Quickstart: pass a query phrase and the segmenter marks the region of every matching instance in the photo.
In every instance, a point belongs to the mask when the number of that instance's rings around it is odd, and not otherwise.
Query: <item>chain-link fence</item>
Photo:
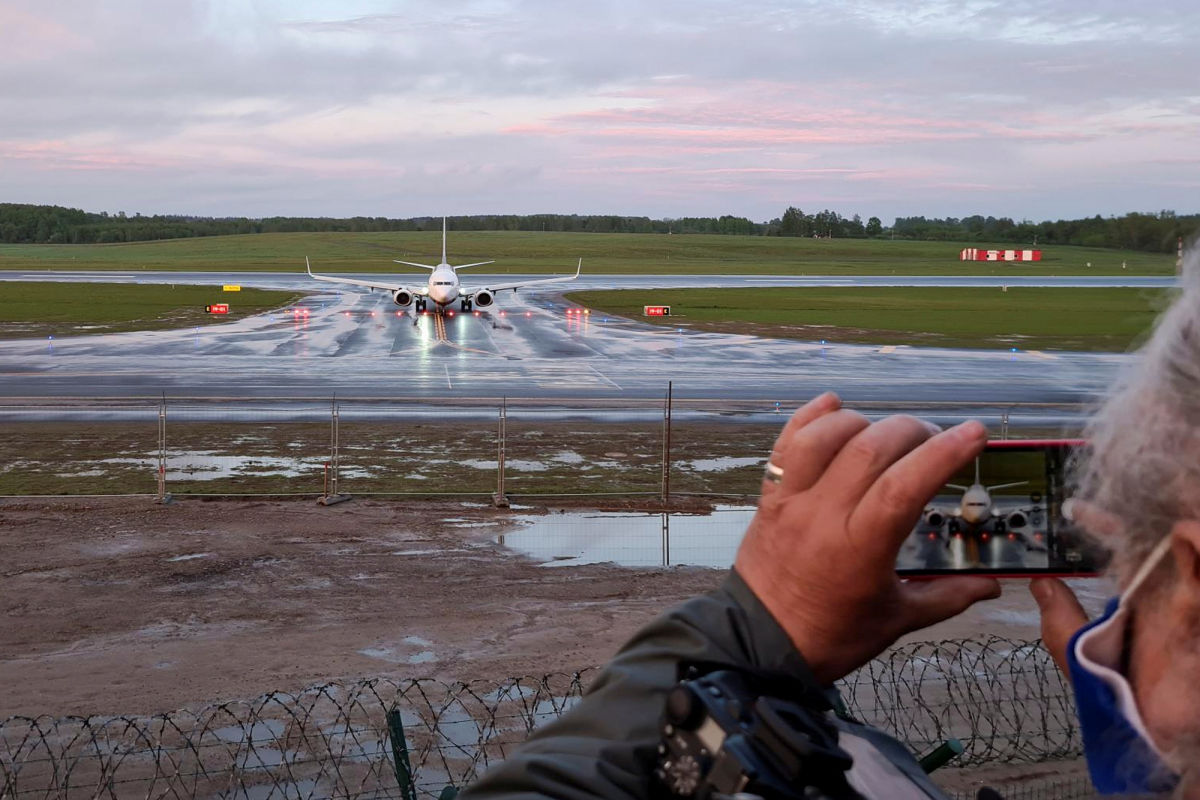
[[[0,724],[0,797],[23,798],[112,797],[220,797],[256,799],[304,797],[384,798],[440,795],[446,786],[466,786],[488,765],[502,759],[534,729],[574,706],[598,671],[515,679],[500,684],[378,680],[325,684],[294,693],[274,692],[249,700],[147,717],[9,718]],[[1082,750],[1068,688],[1038,642],[991,639],[914,643],[891,650],[841,682],[849,714],[898,736],[919,756],[953,736],[966,746],[956,766],[1034,762],[1078,756]]]
[[[762,462],[793,404],[770,402],[657,401],[546,403],[531,399],[488,399],[454,405],[371,400],[86,400],[35,405],[0,404],[0,495],[354,495],[548,497],[565,495],[670,498],[682,495],[741,496],[758,493]],[[847,404],[871,415],[911,411],[948,424],[970,417],[984,420],[997,438],[1019,433],[1058,434],[1076,431],[1085,408],[1078,404],[1037,405],[879,402]]]

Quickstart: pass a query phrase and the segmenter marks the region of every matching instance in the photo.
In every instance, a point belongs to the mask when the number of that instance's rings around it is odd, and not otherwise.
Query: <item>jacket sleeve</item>
[[[636,634],[608,664],[580,702],[562,718],[536,731],[526,742],[462,793],[463,800],[494,798],[554,798],[574,800],[648,797],[659,737],[658,725],[667,694],[677,681],[680,662],[716,662],[790,674],[815,685],[811,672],[789,638],[736,572],[731,572],[720,588],[663,614]]]

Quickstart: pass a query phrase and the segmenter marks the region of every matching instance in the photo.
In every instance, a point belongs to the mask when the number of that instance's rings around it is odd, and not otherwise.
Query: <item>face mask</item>
[[[1103,615],[1080,630],[1071,639],[1067,652],[1069,672],[1074,691],[1086,759],[1094,787],[1102,794],[1144,794],[1170,791],[1179,779],[1165,763],[1146,735],[1128,681],[1115,670],[1081,662],[1078,644],[1083,637],[1117,637],[1123,643],[1128,623],[1128,601],[1170,549],[1169,536],[1153,552],[1134,577],[1121,597],[1110,600]]]

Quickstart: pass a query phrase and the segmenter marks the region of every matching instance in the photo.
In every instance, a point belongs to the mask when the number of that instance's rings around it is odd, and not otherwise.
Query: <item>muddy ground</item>
[[[334,678],[431,676],[457,681],[574,670],[602,663],[624,639],[665,607],[718,585],[722,572],[695,567],[625,568],[609,564],[546,568],[495,543],[498,526],[472,523],[503,521],[511,513],[476,504],[358,499],[326,508],[304,501],[186,500],[159,506],[143,498],[14,500],[0,501],[0,535],[4,556],[0,573],[0,674],[7,689],[0,697],[0,719],[9,715],[147,713],[302,686]],[[1037,638],[1037,615],[1022,582],[1012,581],[1002,599],[912,638],[956,638],[990,633],[1017,638]],[[1089,591],[1093,605],[1105,594]]]
[[[548,568],[496,544],[497,524],[511,513],[476,504],[357,499],[327,508],[301,501],[185,500],[158,506],[143,498],[84,499],[0,500],[0,615],[0,682],[0,719],[13,715],[147,714],[303,687],[332,679],[437,677],[448,681],[495,680],[601,665],[635,630],[664,608],[717,585],[724,573],[704,568],[625,568],[609,564]],[[1037,614],[1022,581],[1011,581],[1004,598],[908,638],[916,641],[990,635],[1029,639],[1037,636]],[[1079,774],[1080,764],[1057,763],[946,773],[944,783],[957,790],[973,787],[985,776],[994,783]],[[1102,586],[1084,587],[1086,605],[1097,606],[1105,593]]]
[[[11,500],[0,503],[0,539],[5,554],[0,572],[0,675],[7,690],[0,695],[0,719],[9,715],[147,713],[303,686],[333,678],[434,676],[452,680],[489,679],[567,671],[601,663],[625,638],[662,608],[719,583],[719,573],[699,568],[628,569],[605,565],[549,570],[493,544],[494,531],[441,523],[442,516],[466,521],[506,514],[483,506],[357,500],[326,508],[308,502],[180,501],[162,507],[141,499],[98,500]]]

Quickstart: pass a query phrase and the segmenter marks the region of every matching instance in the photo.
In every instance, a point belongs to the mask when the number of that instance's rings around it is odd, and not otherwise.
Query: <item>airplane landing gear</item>
[[[461,300],[460,305],[461,311],[465,313],[472,311],[473,305],[472,301],[465,298]]]

